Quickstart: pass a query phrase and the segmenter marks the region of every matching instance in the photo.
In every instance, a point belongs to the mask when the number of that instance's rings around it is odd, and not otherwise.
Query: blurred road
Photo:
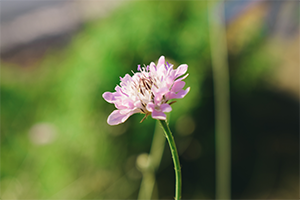
[[[71,32],[77,29],[85,21],[90,19],[104,16],[109,13],[122,2],[122,0],[114,1],[88,1],[80,0],[76,1],[62,0],[57,1],[43,0],[36,1],[33,0],[29,1],[0,1],[1,41],[0,47],[1,49],[1,54],[14,48],[37,40],[51,37]]]
[[[31,11],[32,10],[36,9],[41,7],[54,5],[61,2],[68,1],[66,0],[0,0],[0,23],[4,21],[6,21],[18,16],[22,15]]]

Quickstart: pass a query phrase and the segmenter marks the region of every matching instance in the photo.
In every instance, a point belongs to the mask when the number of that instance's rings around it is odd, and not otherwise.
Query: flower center
[[[150,78],[143,77],[141,78],[140,78],[139,82],[138,89],[141,94],[145,96],[146,91],[147,92],[151,92],[151,89],[153,85],[153,83]]]

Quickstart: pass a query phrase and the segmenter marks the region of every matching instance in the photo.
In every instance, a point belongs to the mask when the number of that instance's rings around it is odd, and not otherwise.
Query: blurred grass
[[[49,50],[46,56],[35,66],[24,68],[20,65],[1,61],[1,197],[18,199],[31,198],[69,198],[126,199],[137,197],[141,175],[135,167],[135,157],[142,152],[149,152],[155,121],[149,118],[139,125],[139,122],[143,116],[139,114],[133,116],[123,125],[112,127],[107,125],[106,118],[115,109],[101,98],[104,91],[112,91],[119,82],[119,77],[136,70],[137,64],[148,64],[163,55],[177,66],[186,62],[189,66],[189,76],[186,80],[186,85],[191,87],[191,91],[184,99],[179,101],[173,106],[171,126],[176,136],[176,120],[183,115],[194,120],[197,127],[192,135],[178,136],[178,144],[181,149],[187,149],[188,144],[196,144],[201,136],[201,155],[191,160],[183,158],[183,198],[214,198],[214,178],[209,167],[213,159],[213,121],[207,121],[212,114],[205,107],[208,99],[212,98],[207,86],[211,76],[211,67],[208,31],[207,9],[205,1],[146,1],[129,2],[116,10],[107,18],[86,23],[65,48]],[[259,38],[250,36],[249,43],[243,49],[230,58],[232,81],[234,86],[243,90],[251,91],[257,88],[257,84],[262,82],[274,62],[269,56],[271,52],[263,47],[264,36],[261,27],[257,27]],[[158,177],[159,198],[172,198],[173,178],[171,158],[166,151]],[[35,143],[30,138],[33,128],[39,123],[47,123],[54,127],[54,141],[44,145]],[[194,177],[188,172],[189,164],[193,164]],[[198,177],[197,170],[201,175],[198,183],[191,180]]]

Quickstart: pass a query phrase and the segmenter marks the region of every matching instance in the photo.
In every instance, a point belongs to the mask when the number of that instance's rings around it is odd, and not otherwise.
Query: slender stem
[[[164,120],[159,120],[160,123],[165,133],[167,140],[169,144],[173,160],[175,171],[176,180],[175,189],[175,200],[180,200],[181,198],[181,169],[180,165],[179,158],[175,142],[172,134],[166,121]]]
[[[151,147],[148,160],[149,164],[149,166],[145,169],[141,171],[143,175],[138,196],[138,200],[147,199],[152,199],[152,196],[154,196],[154,188],[156,180],[155,179],[155,172],[158,168],[160,164],[164,149],[165,145],[165,139],[163,134],[163,130],[161,129],[158,121],[157,120],[155,127],[155,129]],[[170,116],[170,112],[169,115],[167,116]]]
[[[209,2],[209,12],[210,42],[212,61],[213,81],[214,85],[215,105],[215,124],[216,146],[216,199],[231,199],[231,152],[230,107],[230,98],[229,75],[227,56],[226,29],[224,19],[224,0],[216,2]]]

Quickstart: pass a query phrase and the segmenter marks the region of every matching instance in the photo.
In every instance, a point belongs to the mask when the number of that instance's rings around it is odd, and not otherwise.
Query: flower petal
[[[156,68],[155,63],[151,62],[150,65],[149,70],[152,72],[156,71]]]
[[[166,112],[171,112],[172,111],[172,107],[168,104],[163,104],[160,106],[161,110],[161,111]]]
[[[166,118],[166,117],[165,113],[154,110],[154,112],[153,110],[151,117],[152,115],[152,118],[161,120],[165,120]]]
[[[129,108],[124,105],[122,100],[116,100],[114,103],[115,107],[120,110],[124,109],[128,109]]]
[[[155,109],[155,104],[151,102],[149,102],[146,107],[146,108],[149,112],[153,112]]]
[[[134,106],[137,108],[141,108],[142,106],[141,101],[139,100],[135,102],[134,101]]]
[[[171,90],[173,92],[178,92],[185,86],[185,82],[183,81],[175,81]]]
[[[161,56],[158,61],[157,66],[162,65],[166,64],[165,63],[165,57],[163,56]]]
[[[114,110],[109,116],[107,120],[107,123],[110,125],[117,125],[124,122],[126,119],[126,116],[127,118],[128,118],[130,116],[126,113],[126,114],[121,114],[121,110]],[[127,117],[127,115],[128,115],[128,117]],[[123,120],[124,118],[125,120]]]
[[[176,78],[186,73],[188,66],[189,65],[183,64],[179,66],[176,70],[175,78]]]
[[[176,80],[179,81],[180,81],[186,78],[189,74],[186,74],[186,75]]]
[[[182,90],[178,92],[178,93],[174,95],[172,99],[178,99],[182,98],[190,91],[190,87],[189,86],[186,90]]]
[[[102,96],[107,102],[112,103],[115,101],[114,93],[109,92],[105,92],[105,94],[104,92]]]
[[[127,85],[128,83],[129,85],[132,80],[132,77],[128,74],[127,74],[124,76],[125,77],[121,79],[121,81],[120,86],[123,87]]]
[[[170,92],[165,95],[167,97],[165,98],[169,100],[172,99],[178,99],[182,98],[189,92],[190,88],[189,86],[186,90],[183,90],[183,89],[176,93],[174,92]]]
[[[123,123],[133,114],[138,112],[137,110],[133,110],[127,109],[129,110],[114,110],[109,116],[107,120],[107,123],[110,125],[117,125],[121,123]]]
[[[134,103],[132,99],[126,98],[128,99],[124,99],[122,102],[123,106],[127,107],[125,108],[133,109],[134,107]]]
[[[154,97],[155,103],[159,103],[162,99],[164,94],[165,95],[168,91],[169,93],[169,89],[166,87],[161,88],[157,89],[156,87],[152,87],[152,91],[155,97],[155,99]]]

